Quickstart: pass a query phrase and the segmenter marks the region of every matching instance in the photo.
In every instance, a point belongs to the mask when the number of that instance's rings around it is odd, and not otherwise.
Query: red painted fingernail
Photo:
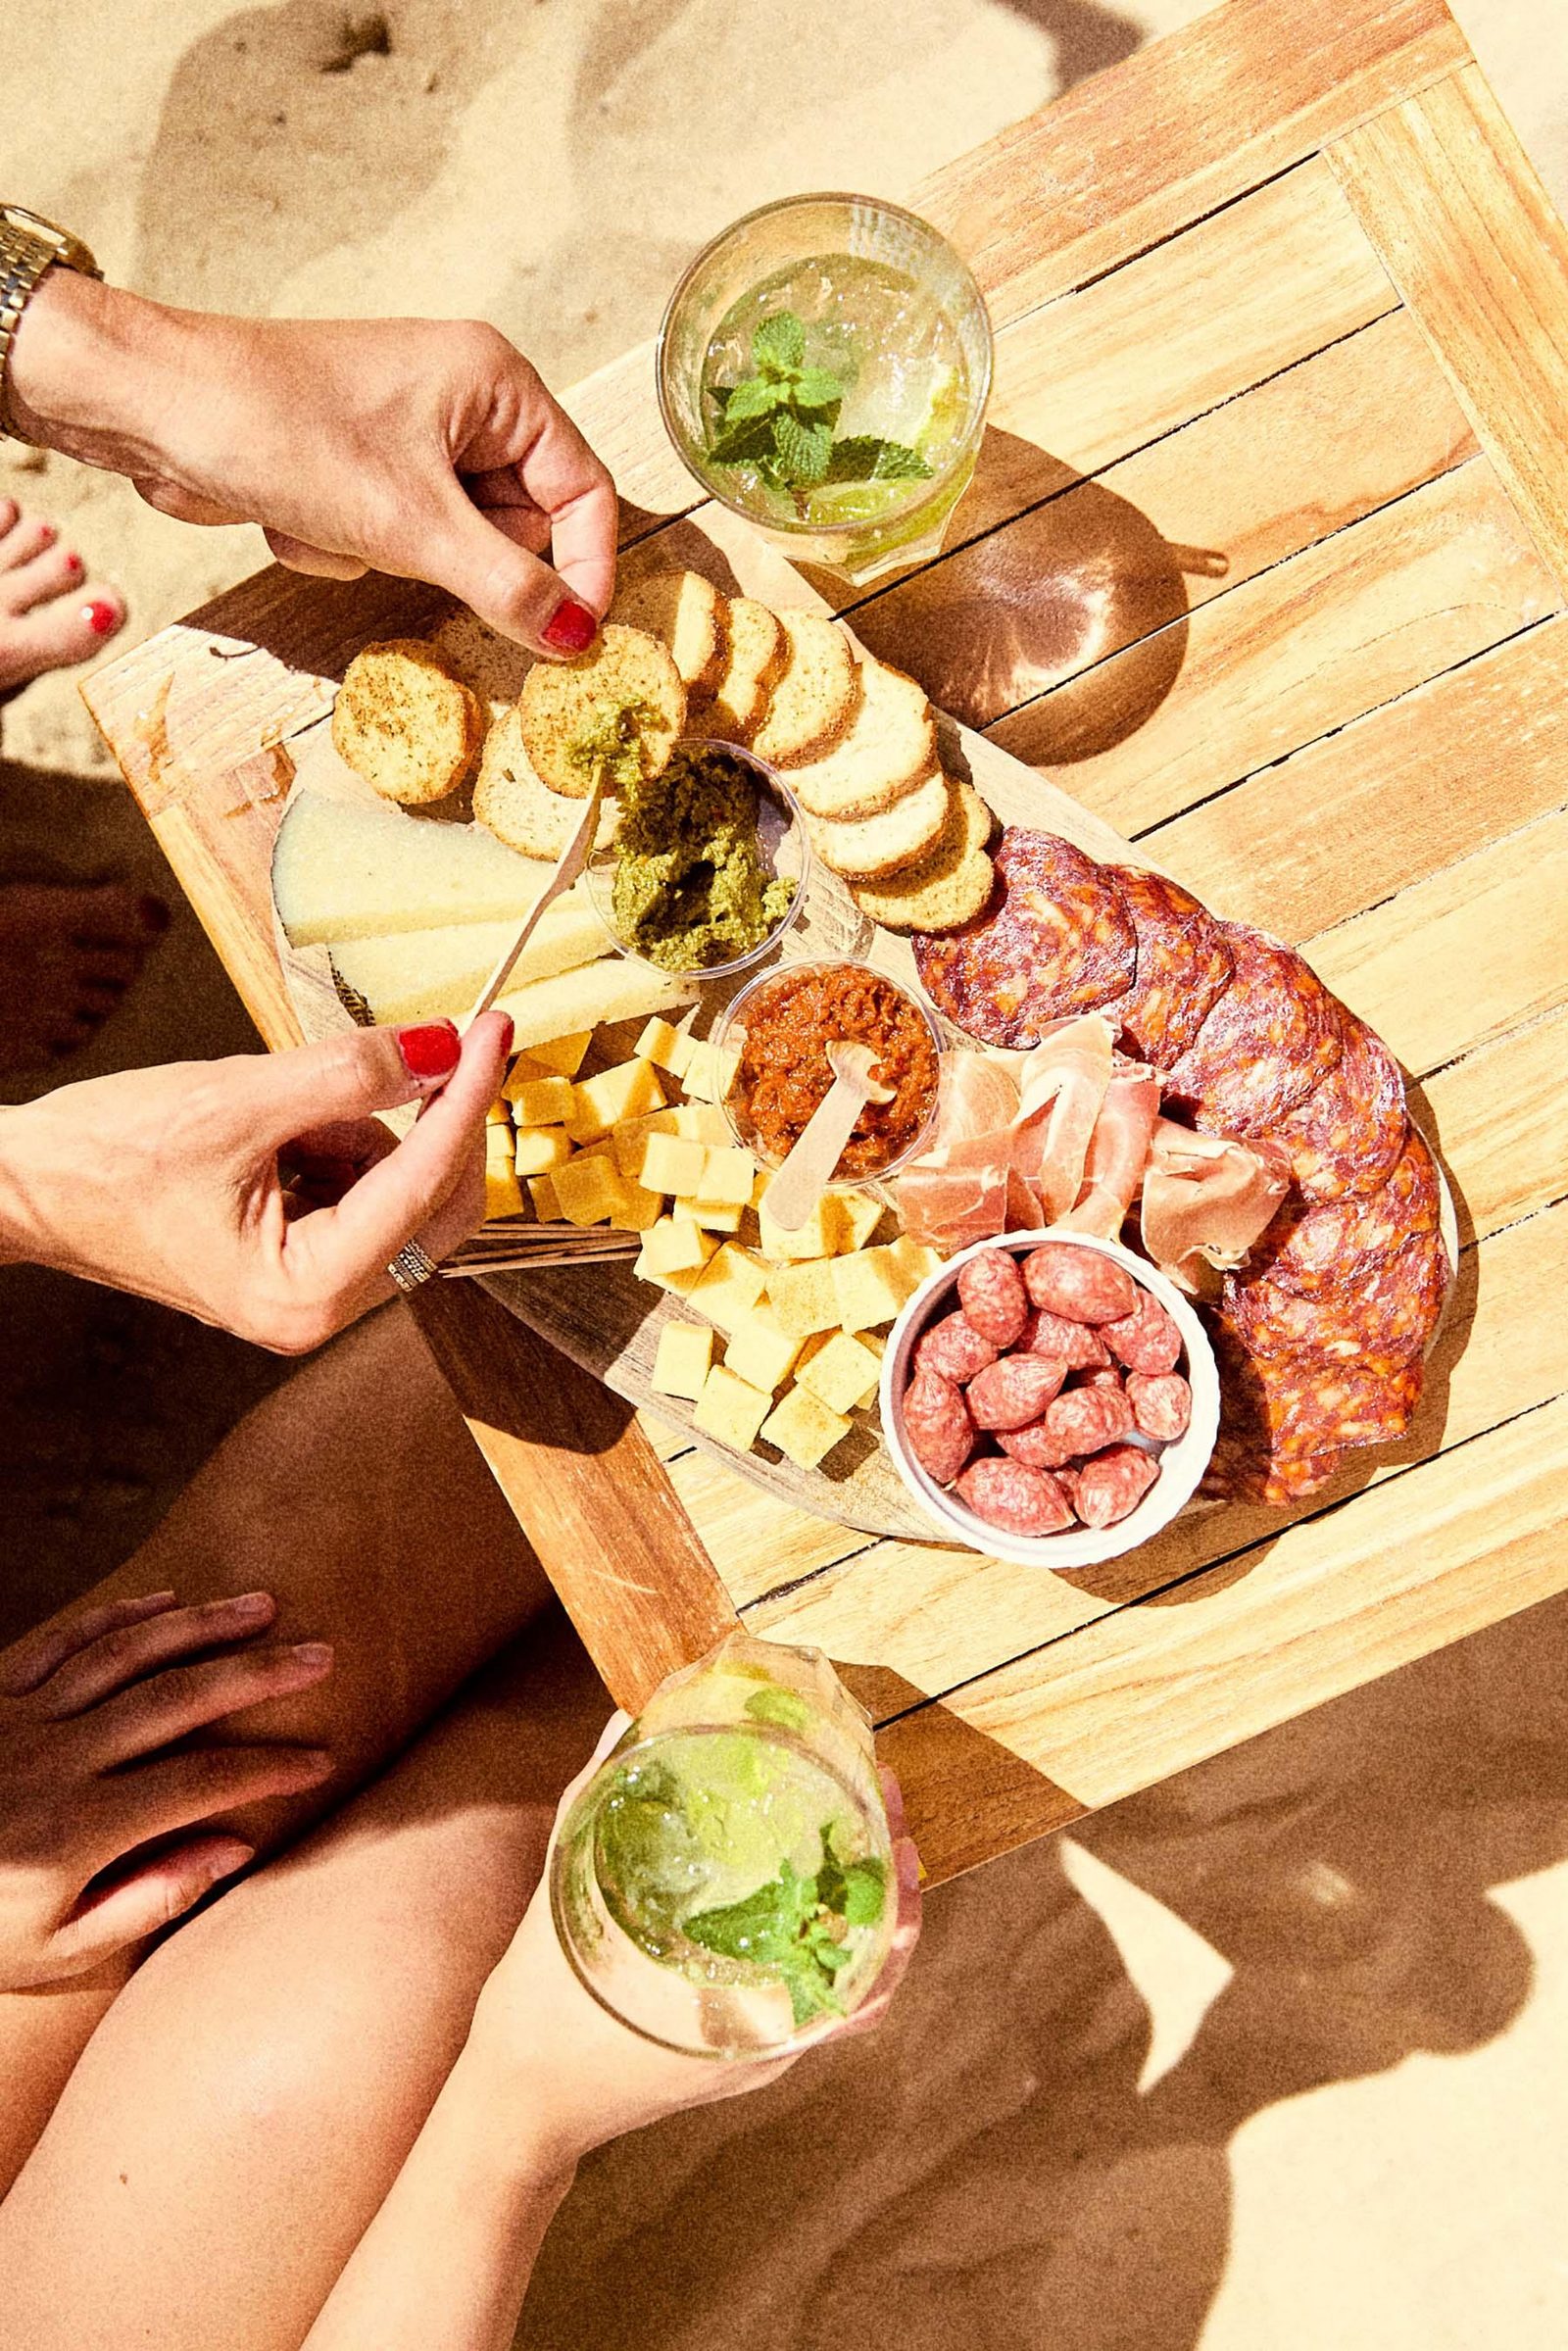
[[[145,929],[160,934],[167,930],[172,919],[169,906],[159,898],[151,894],[146,894],[139,898],[137,905],[138,918]]]
[[[570,655],[580,654],[589,646],[597,632],[599,624],[594,614],[585,607],[568,599],[559,607],[543,632],[543,641],[553,649]]]
[[[80,574],[84,568],[82,560],[77,553],[72,551],[67,553],[64,560],[67,570],[70,575],[74,577]]]
[[[455,1024],[448,1019],[403,1028],[397,1032],[400,1053],[411,1074],[422,1082],[449,1075],[461,1056],[461,1043]]]
[[[122,623],[122,614],[115,606],[100,600],[90,601],[83,609],[82,615],[93,632],[101,637],[107,637],[114,633]]]

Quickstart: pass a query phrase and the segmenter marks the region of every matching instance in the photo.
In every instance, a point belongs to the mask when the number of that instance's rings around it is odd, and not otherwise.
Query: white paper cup
[[[912,1295],[893,1326],[881,1372],[880,1402],[883,1437],[905,1486],[946,1537],[976,1550],[1019,1564],[1063,1569],[1092,1566],[1130,1553],[1168,1525],[1196,1493],[1213,1448],[1219,1425],[1219,1384],[1212,1349],[1191,1301],[1159,1271],[1120,1244],[1061,1230],[1041,1229],[986,1239],[956,1254]],[[1047,1241],[1079,1247],[1110,1257],[1155,1298],[1177,1323],[1185,1347],[1185,1373],[1193,1393],[1192,1416],[1184,1436],[1162,1445],[1147,1438],[1129,1439],[1158,1456],[1160,1476],[1127,1518],[1102,1530],[1076,1525],[1046,1537],[1019,1537],[990,1525],[935,1481],[914,1457],[905,1438],[901,1408],[916,1344],[929,1325],[957,1308],[956,1276],[968,1260],[1000,1246],[1021,1256]]]

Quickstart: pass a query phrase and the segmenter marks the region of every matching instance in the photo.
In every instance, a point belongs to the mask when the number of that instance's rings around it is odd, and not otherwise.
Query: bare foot
[[[0,885],[0,1071],[32,1070],[67,1057],[90,1040],[135,979],[153,943],[169,925],[169,909],[162,900],[122,884],[52,885],[20,882]]]
[[[0,700],[4,700],[46,671],[80,663],[95,654],[123,623],[126,609],[118,591],[89,582],[80,555],[60,545],[58,527],[41,517],[21,511],[14,500],[0,496]]]

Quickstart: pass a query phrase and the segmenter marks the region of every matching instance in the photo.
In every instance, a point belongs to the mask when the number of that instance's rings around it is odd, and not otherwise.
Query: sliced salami
[[[1309,1298],[1349,1285],[1410,1239],[1440,1230],[1441,1187],[1435,1161],[1421,1135],[1410,1128],[1398,1159],[1376,1191],[1322,1202],[1288,1201],[1252,1254],[1275,1286]]]
[[[1335,1447],[1279,1463],[1260,1450],[1252,1438],[1222,1435],[1200,1483],[1200,1494],[1210,1499],[1247,1500],[1279,1506],[1305,1498],[1332,1480],[1347,1456]]]
[[[1338,1065],[1273,1130],[1273,1137],[1289,1151],[1295,1184],[1307,1202],[1332,1200],[1377,1191],[1400,1155],[1406,1137],[1405,1092],[1398,1064],[1383,1043],[1361,1020],[1340,1005],[1343,1053]]]
[[[1300,955],[1246,926],[1222,925],[1234,965],[1232,982],[1205,1018],[1192,1046],[1169,1070],[1165,1080],[1165,1099],[1187,1108],[1200,1131],[1245,1136],[1270,1132],[1333,1071],[1343,1055],[1340,1004]]]
[[[1438,1230],[1416,1233],[1383,1257],[1350,1265],[1335,1281],[1310,1296],[1284,1289],[1269,1275],[1247,1280],[1228,1275],[1224,1289],[1224,1310],[1249,1354],[1265,1360],[1308,1349],[1329,1362],[1343,1362],[1365,1356],[1393,1362],[1418,1362],[1436,1329],[1451,1275],[1446,1250]]]
[[[1181,885],[1160,874],[1113,864],[1106,869],[1114,879],[1134,928],[1136,943],[1135,974],[1128,992],[1105,1009],[1119,1024],[1128,1050],[1156,1069],[1168,1068],[1192,1045],[1203,1021],[1230,983],[1234,962],[1220,923]]]
[[[1221,1373],[1226,1450],[1236,1447],[1258,1464],[1282,1465],[1346,1446],[1389,1442],[1405,1432],[1423,1385],[1419,1362],[1375,1356],[1338,1361],[1305,1349],[1265,1358],[1247,1353],[1222,1330],[1216,1349]]]
[[[1054,1020],[1101,1007],[1125,994],[1134,976],[1137,948],[1133,923],[1109,870],[1058,836],[1009,826],[995,855],[998,887],[984,911],[960,928],[942,936],[916,935],[912,943],[919,978],[936,1008],[966,1032],[993,1046],[1014,1049],[1034,1047]]]

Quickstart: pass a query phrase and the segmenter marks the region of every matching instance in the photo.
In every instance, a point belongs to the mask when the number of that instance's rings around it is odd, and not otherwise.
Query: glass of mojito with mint
[[[868,197],[823,193],[783,200],[742,218],[707,247],[686,271],[668,304],[657,350],[662,418],[680,456],[707,492],[760,525],[797,560],[830,568],[856,584],[933,554],[975,467],[992,381],[992,336],[984,300],[966,265],[934,227],[896,206]]]
[[[897,1924],[898,1886],[867,1716],[844,1689],[821,1652],[766,1642],[736,1632],[701,1662],[663,1684],[571,1807],[551,1857],[551,1899],[557,1931],[575,1973],[598,2001],[646,2037],[686,2052],[732,2060],[789,2052],[817,2038],[858,2008],[878,1983]]]

